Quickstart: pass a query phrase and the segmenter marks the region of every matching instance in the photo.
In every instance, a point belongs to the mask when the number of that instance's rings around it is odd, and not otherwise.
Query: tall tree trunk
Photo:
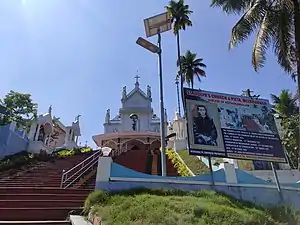
[[[186,118],[186,114],[185,105],[184,97],[183,82],[184,84],[183,80],[182,67],[181,62],[180,58],[181,60],[180,44],[180,39],[179,30],[176,36],[177,38],[177,54],[179,66],[179,72],[181,92],[181,96],[183,105],[183,109],[184,115]]]
[[[297,79],[298,101],[299,104],[300,100],[300,5],[299,0],[293,0],[294,10],[294,19],[295,37],[296,56],[297,69],[296,74],[297,72]],[[300,169],[300,160],[299,156],[300,154],[298,154],[298,169]],[[300,140],[300,132],[299,130],[299,135],[298,140]],[[300,151],[299,145],[298,146],[298,151]],[[300,106],[299,108],[299,115],[300,113]],[[300,131],[300,126],[299,129]],[[299,141],[297,142],[299,143]]]

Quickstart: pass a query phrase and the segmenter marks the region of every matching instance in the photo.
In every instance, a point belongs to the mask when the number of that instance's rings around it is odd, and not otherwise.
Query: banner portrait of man
[[[217,105],[212,103],[195,101],[187,100],[188,115],[189,135],[189,141],[192,148],[197,149],[212,151],[224,151],[222,135],[220,124],[220,122]]]

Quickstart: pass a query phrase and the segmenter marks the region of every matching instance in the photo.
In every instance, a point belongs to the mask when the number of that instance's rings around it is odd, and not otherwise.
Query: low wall
[[[279,178],[280,183],[295,183],[299,181],[300,181],[300,171],[298,170],[277,170],[278,180]],[[244,171],[246,172],[261,179],[268,181],[275,182],[273,171],[269,170],[256,170],[252,171]]]
[[[293,206],[300,209],[300,191],[294,190],[282,190],[282,199],[276,188],[256,187],[237,186],[226,184],[216,184],[213,186],[210,184],[191,184],[164,182],[154,182],[150,180],[127,181],[123,180],[121,182],[119,178],[111,178],[111,181],[107,182],[96,182],[96,189],[107,190],[107,191],[122,190],[130,189],[139,187],[150,188],[178,189],[187,191],[206,190],[212,190],[224,193],[233,197],[240,200],[249,201],[260,205],[267,206],[276,206],[282,204]]]
[[[25,131],[21,131],[16,129],[16,122],[11,122],[13,123],[3,126],[0,127],[0,159],[5,157],[6,156],[12,155],[18,153],[22,151],[26,151],[29,143],[27,136]]]
[[[293,206],[300,209],[300,184],[286,184],[282,185],[281,194],[279,193],[275,184],[261,179],[245,172],[234,168],[234,165],[225,163],[224,168],[213,173],[214,181],[212,183],[212,177],[210,174],[188,177],[165,177],[154,175],[150,175],[137,172],[112,162],[111,157],[99,157],[96,180],[96,189],[106,190],[111,191],[128,189],[140,187],[151,188],[179,189],[188,191],[201,190],[213,190],[225,193],[235,198],[246,201],[250,201],[262,205],[271,205],[275,206],[279,204],[284,204]]]

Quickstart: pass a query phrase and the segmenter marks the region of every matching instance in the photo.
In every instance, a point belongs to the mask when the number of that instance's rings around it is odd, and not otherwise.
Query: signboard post
[[[187,115],[188,137],[189,150],[191,155],[196,155],[239,159],[248,160],[259,160],[282,163],[286,163],[286,158],[281,143],[273,116],[271,112],[271,106],[268,100],[262,99],[254,99],[247,97],[206,91],[200,90],[196,90],[185,88],[184,93]]]
[[[254,99],[250,97],[220,93],[184,88],[184,96],[187,121],[188,141],[189,153],[192,155],[215,157],[229,158],[247,160],[259,160],[271,162],[273,168],[273,162],[286,163],[287,161],[279,136],[274,118],[271,112],[272,107],[268,100],[264,99]],[[275,176],[277,187],[280,193],[280,188],[277,176]]]

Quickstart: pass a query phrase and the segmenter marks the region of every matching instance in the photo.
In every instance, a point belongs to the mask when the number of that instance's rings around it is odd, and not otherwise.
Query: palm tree
[[[239,14],[241,17],[232,29],[229,45],[230,49],[245,41],[256,31],[257,31],[255,40],[252,51],[252,64],[256,72],[266,63],[266,52],[272,43],[274,52],[277,58],[278,64],[282,67],[285,72],[292,75],[293,78],[297,77],[297,83],[299,91],[300,89],[300,8],[300,4],[299,0],[275,0],[271,1],[263,0],[212,0],[212,6],[221,8],[225,12],[228,14]],[[300,100],[300,93],[298,90],[298,97]]]
[[[189,5],[184,5],[184,0],[180,0],[177,2],[173,0],[169,1],[169,5],[165,7],[166,11],[167,11],[171,18],[171,21],[173,25],[173,32],[177,39],[177,60],[180,61],[180,55],[181,57],[180,48],[180,38],[179,31],[181,30],[185,30],[187,26],[192,26],[192,23],[189,17],[189,15],[193,13],[190,9],[189,11]],[[181,75],[181,70],[182,68],[180,67],[179,74],[181,89],[181,94],[183,103],[184,105],[183,94],[183,82],[184,84],[183,78]],[[178,65],[181,66],[181,63]]]
[[[297,100],[289,90],[283,89],[278,97],[277,95],[271,94],[271,98],[273,102],[273,107],[274,111],[278,116],[281,121],[281,125],[283,129],[282,141],[286,148],[287,153],[291,167],[295,169],[299,168],[300,159],[299,156],[299,129],[298,130],[299,123],[296,116],[298,115],[299,108],[296,103],[296,99]]]
[[[278,97],[276,94],[271,94],[271,98],[273,102],[274,106],[274,110],[276,114],[277,113],[280,118],[281,119],[285,119],[289,118],[289,117],[297,114],[298,112],[298,107],[296,103],[296,98],[294,98],[292,93],[288,90],[287,89],[283,89]]]
[[[193,53],[189,50],[188,50],[185,55],[180,57],[180,61],[177,62],[177,66],[180,68],[178,74],[178,76],[180,76],[183,78],[181,79],[183,83],[187,83],[188,86],[193,88],[194,86],[194,78],[196,77],[200,83],[201,81],[201,77],[206,77],[206,72],[201,68],[206,68],[206,66],[202,61],[204,60],[201,58],[197,58],[197,54]]]
[[[278,63],[284,71],[291,75],[294,80],[297,78],[298,100],[300,100],[300,4],[299,0],[216,0],[212,0],[212,6],[221,8],[225,12],[228,14],[237,14],[242,15],[241,17],[232,29],[231,38],[229,44],[230,49],[236,46],[249,38],[254,31],[257,31],[252,51],[252,64],[256,72],[257,71],[264,66],[266,59],[266,52],[272,43],[273,50],[277,58]],[[297,133],[300,135],[300,127]],[[298,140],[300,139],[298,135]]]

